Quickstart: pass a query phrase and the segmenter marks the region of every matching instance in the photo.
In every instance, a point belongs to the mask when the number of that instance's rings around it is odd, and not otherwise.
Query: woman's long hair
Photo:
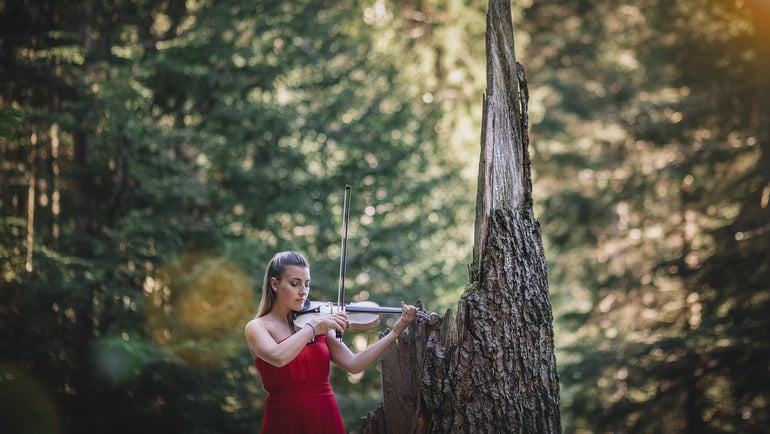
[[[309,269],[309,265],[306,259],[299,253],[295,251],[284,251],[276,254],[268,263],[264,279],[261,299],[257,311],[256,317],[260,317],[270,312],[275,302],[276,296],[270,285],[270,281],[273,277],[279,280],[282,276],[288,266],[301,266]]]

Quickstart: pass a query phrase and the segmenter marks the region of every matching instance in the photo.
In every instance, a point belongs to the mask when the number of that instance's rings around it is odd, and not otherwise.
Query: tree
[[[470,269],[470,282],[458,305],[458,319],[446,315],[441,331],[430,336],[416,331],[414,324],[409,331],[418,338],[408,338],[411,348],[395,347],[400,356],[386,356],[382,374],[399,373],[393,385],[385,378],[386,387],[399,390],[412,381],[419,381],[419,392],[406,393],[406,406],[399,411],[394,402],[385,401],[382,409],[371,414],[364,424],[364,432],[467,433],[512,432],[561,433],[559,387],[545,261],[540,229],[532,210],[530,163],[528,149],[527,87],[522,66],[515,59],[510,2],[491,0],[487,16],[487,89],[484,107],[474,243],[474,261]],[[385,390],[386,399],[396,393]],[[426,344],[419,341],[420,337],[428,338]]]

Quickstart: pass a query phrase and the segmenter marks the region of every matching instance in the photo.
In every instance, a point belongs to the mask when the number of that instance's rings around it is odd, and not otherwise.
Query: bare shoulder
[[[263,320],[261,319],[263,318],[255,318],[251,320],[245,325],[245,333],[248,334],[256,332],[261,329],[265,329],[265,325]]]
[[[254,318],[247,323],[245,327],[245,333],[247,337],[258,338],[264,338],[269,336],[275,340],[274,336],[279,333],[279,329],[274,319],[272,319],[268,316],[264,316],[262,317]]]

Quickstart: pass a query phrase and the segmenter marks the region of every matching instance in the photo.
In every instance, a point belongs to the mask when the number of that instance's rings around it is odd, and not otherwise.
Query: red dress
[[[345,434],[345,429],[336,400],[329,382],[330,364],[330,355],[326,340],[326,335],[318,335],[312,344],[306,345],[293,361],[280,368],[274,366],[258,358],[255,359],[255,364],[260,373],[264,388],[269,394],[266,403],[261,430],[261,434]]]

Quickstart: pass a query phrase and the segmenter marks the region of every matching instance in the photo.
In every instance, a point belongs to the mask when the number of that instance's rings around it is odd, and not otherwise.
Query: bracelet
[[[314,343],[316,335],[316,330],[314,326],[311,323],[307,322],[306,321],[305,326],[310,326],[313,332],[313,336],[312,337],[308,342],[309,343]]]

